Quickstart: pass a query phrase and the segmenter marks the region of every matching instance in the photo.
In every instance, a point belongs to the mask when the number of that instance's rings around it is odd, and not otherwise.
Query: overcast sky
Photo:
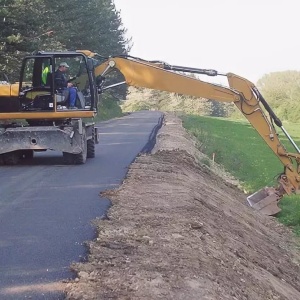
[[[149,60],[162,60],[171,64],[189,67],[212,68],[224,73],[232,72],[246,78],[255,83],[265,74],[272,72],[291,70],[300,71],[300,0],[163,0],[114,0],[116,7],[120,12],[124,27],[128,29],[128,37],[132,37],[133,45],[130,54]]]

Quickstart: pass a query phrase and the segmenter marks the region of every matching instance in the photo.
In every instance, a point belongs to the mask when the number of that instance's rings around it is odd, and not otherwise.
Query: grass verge
[[[245,121],[234,121],[227,119],[187,115],[182,117],[184,127],[193,135],[198,139],[200,150],[218,163],[224,166],[225,169],[242,182],[246,192],[251,193],[265,186],[271,186],[276,185],[276,177],[283,171],[283,167],[280,161],[250,124]],[[279,203],[283,211],[277,215],[280,222],[292,227],[297,234],[300,235],[300,195],[286,197]],[[297,132],[298,124],[286,124],[286,128],[294,138],[296,143],[299,143],[300,137],[300,131]],[[284,145],[288,144],[286,138],[283,134],[278,137]],[[286,146],[288,150],[294,152],[289,146]]]

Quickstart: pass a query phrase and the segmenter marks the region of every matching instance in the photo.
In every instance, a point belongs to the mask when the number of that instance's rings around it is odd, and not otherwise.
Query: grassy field
[[[279,160],[258,134],[247,121],[232,121],[227,119],[195,116],[182,116],[184,127],[198,139],[200,149],[211,158],[214,158],[216,162],[224,166],[227,171],[243,182],[244,191],[251,193],[265,186],[271,186],[276,185],[276,178],[283,170],[283,166]],[[300,236],[300,195],[286,197],[279,203],[282,210],[278,215],[278,219],[283,223],[289,226],[292,226],[295,232]],[[285,128],[293,138],[296,144],[300,145],[300,128],[299,124],[284,124]],[[279,136],[282,143],[287,147],[288,151],[297,152],[289,146],[289,143],[280,129]],[[202,163],[210,163],[208,161]]]

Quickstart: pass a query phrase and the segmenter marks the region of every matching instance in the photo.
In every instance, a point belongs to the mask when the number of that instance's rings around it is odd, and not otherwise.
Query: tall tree
[[[127,54],[129,42],[125,37],[125,33],[119,13],[116,9],[112,0],[88,0],[84,1],[80,0],[67,1],[53,0],[45,0],[46,6],[51,13],[53,21],[53,29],[59,36],[60,41],[62,41],[67,49],[89,49],[105,56],[120,54]]]
[[[87,49],[95,51],[106,56],[117,54],[127,54],[130,42],[125,37],[125,33],[120,16],[112,0],[71,0],[0,0],[0,71],[5,72],[13,81],[18,79],[21,60],[23,56],[37,50],[83,49]]]
[[[286,120],[299,122],[300,102],[300,72],[296,71],[286,71],[282,72],[275,72],[268,74],[264,76],[258,81],[257,85],[266,100],[275,112],[282,120]]]
[[[14,79],[16,79],[20,65],[22,54],[30,52],[34,50],[44,29],[43,26],[43,21],[41,17],[40,11],[42,11],[44,7],[42,0],[0,0],[0,63],[2,71],[5,72]]]
[[[54,34],[64,45],[65,49],[84,49],[91,50],[98,53],[103,56],[108,56],[122,54],[127,54],[130,47],[130,40],[127,40],[125,36],[126,30],[123,26],[121,18],[119,13],[116,9],[113,1],[109,0],[88,0],[84,1],[78,0],[68,1],[54,0],[44,0],[48,11],[52,21]],[[109,97],[113,99],[125,97],[127,89],[125,85],[115,89],[113,96]],[[113,80],[123,81],[123,76],[114,74]],[[106,82],[109,83],[111,79],[109,77]]]

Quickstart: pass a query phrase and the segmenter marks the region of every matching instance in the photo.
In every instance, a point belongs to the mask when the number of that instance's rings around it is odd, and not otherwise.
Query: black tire
[[[3,154],[2,158],[4,163],[4,164],[9,165],[14,165],[18,164],[20,157],[20,152],[18,151],[15,151],[11,152]]]
[[[63,152],[63,157],[64,163],[68,165],[71,165],[75,164],[74,159],[74,154],[65,152]]]
[[[92,128],[92,138],[87,141],[87,158],[94,158],[95,156],[95,131],[93,126]]]
[[[81,153],[75,154],[71,153],[63,152],[63,157],[65,164],[71,165],[72,164],[77,164],[75,165],[83,164],[86,162],[87,156],[87,142],[85,129],[83,133],[81,136],[81,142],[83,151]]]
[[[87,141],[85,129],[84,129],[83,133],[81,137],[81,143],[83,151],[82,152],[78,154],[74,154],[75,165],[76,164],[84,164],[86,162],[87,156]]]

